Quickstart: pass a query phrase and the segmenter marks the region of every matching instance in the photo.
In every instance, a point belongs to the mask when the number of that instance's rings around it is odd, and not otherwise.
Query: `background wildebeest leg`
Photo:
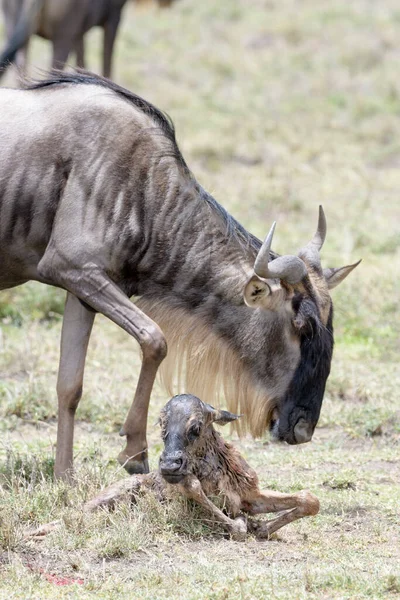
[[[58,421],[55,472],[55,476],[66,479],[71,476],[73,464],[73,441],[75,412],[82,394],[82,386],[86,354],[95,314],[84,307],[76,297],[68,292],[65,307],[62,331],[60,361],[57,384],[58,404]]]
[[[120,453],[118,460],[130,474],[149,472],[146,435],[149,400],[158,368],[167,353],[166,340],[160,328],[136,306],[128,298],[97,264],[87,262],[80,268],[71,268],[70,263],[76,261],[81,252],[79,248],[74,248],[74,257],[70,262],[66,256],[59,256],[53,245],[47,250],[38,267],[38,271],[48,282],[55,282],[63,287],[117,324],[139,342],[142,352],[142,365],[133,402],[121,431],[121,435],[127,435],[127,444],[125,450]]]
[[[75,46],[76,58],[76,63],[77,67],[84,69],[85,67],[85,57],[84,40],[83,36],[76,42]]]
[[[68,38],[56,38],[53,42],[53,47],[52,68],[63,69],[68,59],[68,57],[72,48],[75,44]]]
[[[19,16],[21,12],[21,7],[22,3],[15,1],[12,6],[9,1],[7,8],[4,12],[5,27],[8,43],[12,38],[13,34],[18,22]],[[17,52],[15,60],[16,65],[21,74],[25,76],[27,59],[27,54],[29,42],[25,42],[27,43]]]
[[[18,69],[21,75],[24,76],[26,75],[27,57],[29,42],[27,42],[22,49],[18,51],[15,62]]]
[[[270,535],[282,527],[302,517],[316,515],[319,511],[319,501],[316,496],[307,491],[303,491],[293,494],[285,494],[269,490],[267,491],[262,491],[250,498],[246,498],[242,503],[242,510],[252,515],[271,512],[288,511],[269,521],[249,521],[248,526],[249,532],[253,533],[256,537],[269,539]]]
[[[110,78],[111,74],[113,49],[120,20],[121,13],[118,11],[110,17],[104,26],[104,38],[103,61],[103,73],[104,77]]]
[[[242,516],[235,519],[231,519],[220,510],[212,501],[208,499],[203,490],[200,482],[194,475],[188,475],[182,482],[178,484],[180,491],[187,497],[195,501],[211,513],[212,516],[218,521],[225,525],[226,528],[235,539],[243,539],[247,532],[247,525]]]

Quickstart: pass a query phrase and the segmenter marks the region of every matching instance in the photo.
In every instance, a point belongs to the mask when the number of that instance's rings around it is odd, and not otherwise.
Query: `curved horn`
[[[292,285],[300,282],[307,274],[307,269],[305,264],[299,257],[291,255],[285,255],[275,259],[268,264],[268,276],[263,278],[275,279],[275,278],[283,280]]]
[[[260,277],[267,279],[268,277],[268,267],[271,245],[276,225],[276,222],[274,222],[260,249],[255,261],[254,268],[254,272]]]
[[[281,256],[269,262],[270,251],[272,240],[276,225],[276,222],[274,222],[256,258],[254,266],[254,271],[257,276],[266,279],[280,279],[285,281],[290,284],[298,283],[308,273],[304,262],[299,257],[290,255]]]
[[[325,240],[327,229],[326,219],[325,216],[322,205],[319,205],[319,214],[317,230],[312,239],[305,247],[309,249],[314,249],[319,252],[321,249]]]

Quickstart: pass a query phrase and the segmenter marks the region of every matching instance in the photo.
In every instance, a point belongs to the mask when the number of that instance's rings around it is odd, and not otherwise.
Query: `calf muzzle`
[[[160,458],[160,472],[162,476],[168,483],[175,484],[180,482],[187,474],[187,461],[183,453],[184,452],[177,452],[173,454],[168,454],[163,453]]]

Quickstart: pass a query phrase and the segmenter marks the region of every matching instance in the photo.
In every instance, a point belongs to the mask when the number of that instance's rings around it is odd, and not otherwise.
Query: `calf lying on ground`
[[[238,416],[223,410],[217,410],[193,395],[183,394],[172,398],[161,411],[160,422],[164,450],[161,456],[158,471],[145,475],[134,475],[111,486],[85,505],[86,510],[93,510],[101,506],[110,506],[127,494],[135,497],[141,489],[152,489],[160,499],[166,498],[173,488],[200,504],[218,521],[222,523],[230,534],[237,538],[249,532],[260,538],[266,538],[283,526],[300,518],[317,514],[319,510],[319,500],[308,491],[301,491],[294,494],[285,494],[273,491],[261,491],[256,473],[233,446],[225,441],[213,427],[213,423],[224,424],[236,420]],[[250,515],[279,511],[286,511],[270,521],[247,521],[243,513]],[[218,497],[218,503],[222,505],[221,511],[208,497]]]

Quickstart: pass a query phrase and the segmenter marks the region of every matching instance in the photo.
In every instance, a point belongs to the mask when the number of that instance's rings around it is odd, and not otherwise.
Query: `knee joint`
[[[312,516],[318,513],[320,508],[320,504],[318,498],[313,494],[307,491],[302,491],[297,494],[300,501],[299,506],[301,510],[305,516]]]
[[[157,363],[161,363],[167,354],[167,345],[166,340],[162,332],[157,326],[153,328],[149,328],[144,332],[142,344],[141,343],[144,358],[151,360]]]
[[[70,389],[59,386],[58,385],[57,390],[59,405],[67,409],[72,412],[75,412],[81,398],[82,394],[82,386],[71,388]]]

